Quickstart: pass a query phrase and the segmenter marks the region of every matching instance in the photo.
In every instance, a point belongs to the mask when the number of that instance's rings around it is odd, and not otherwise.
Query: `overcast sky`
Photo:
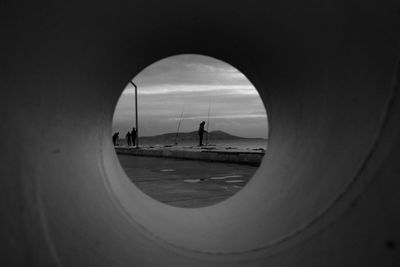
[[[200,121],[208,121],[208,112],[210,108],[208,131],[221,130],[231,134],[246,137],[259,137],[266,138],[268,129],[266,112],[262,102],[255,88],[241,72],[226,63],[210,57],[195,55],[180,55],[163,59],[149,66],[132,79],[138,87],[139,136],[147,136],[173,132],[176,132],[182,111],[183,115],[179,132],[197,131]],[[134,87],[128,83],[117,104],[113,120],[113,132],[119,131],[121,139],[135,125],[134,100]]]

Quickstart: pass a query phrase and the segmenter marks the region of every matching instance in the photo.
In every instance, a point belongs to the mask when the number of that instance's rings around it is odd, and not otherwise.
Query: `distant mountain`
[[[248,138],[236,136],[227,133],[222,131],[211,131],[209,134],[208,139],[211,140],[250,140],[248,139],[255,140],[263,140],[263,138]],[[172,143],[174,142],[176,137],[176,133],[168,133],[159,135],[151,136],[147,136],[139,137],[139,139],[143,142],[155,142]],[[197,131],[194,131],[190,132],[183,132],[178,134],[178,140],[181,141],[197,141],[199,137]],[[206,138],[206,132],[203,137]]]

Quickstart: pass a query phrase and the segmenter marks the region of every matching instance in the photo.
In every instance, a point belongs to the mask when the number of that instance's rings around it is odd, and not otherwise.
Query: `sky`
[[[148,136],[176,132],[180,121],[180,132],[197,131],[201,120],[206,122],[205,129],[211,131],[220,130],[237,136],[248,137],[267,138],[268,126],[266,111],[257,91],[247,78],[233,66],[214,58],[200,55],[185,54],[166,58],[156,62],[146,68],[133,78],[133,82],[138,86],[138,98],[139,136]],[[127,131],[132,129],[135,124],[134,87],[129,83],[122,93],[115,109],[113,121],[113,132],[120,132],[120,137],[124,137]]]

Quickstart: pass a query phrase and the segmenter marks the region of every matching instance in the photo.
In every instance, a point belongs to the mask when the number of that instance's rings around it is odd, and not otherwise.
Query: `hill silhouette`
[[[241,137],[229,134],[225,132],[217,130],[218,131],[213,131],[209,132],[208,140],[212,140],[263,140],[263,138],[249,138]],[[176,137],[176,133],[168,133],[159,135],[151,136],[145,136],[139,137],[140,140],[146,142],[159,142],[172,143],[174,142]],[[178,140],[181,141],[197,141],[199,137],[197,131],[194,131],[190,132],[183,132],[178,134]],[[204,138],[206,135],[205,133]]]

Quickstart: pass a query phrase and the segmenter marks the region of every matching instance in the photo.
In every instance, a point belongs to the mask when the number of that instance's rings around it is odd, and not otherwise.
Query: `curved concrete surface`
[[[399,56],[400,7],[399,1],[262,1],[195,1],[147,1],[91,1],[61,4],[50,1],[41,4],[6,2],[1,6],[1,113],[3,118],[1,136],[1,266],[361,266],[399,266],[400,223],[399,164],[400,155]],[[245,74],[257,88],[268,110],[270,128],[269,149],[259,170],[246,187],[233,197],[216,205],[199,209],[176,208],[152,200],[130,183],[119,164],[110,140],[112,114],[120,93],[131,78],[143,68],[161,58],[179,53],[197,53],[212,56],[232,64]]]

